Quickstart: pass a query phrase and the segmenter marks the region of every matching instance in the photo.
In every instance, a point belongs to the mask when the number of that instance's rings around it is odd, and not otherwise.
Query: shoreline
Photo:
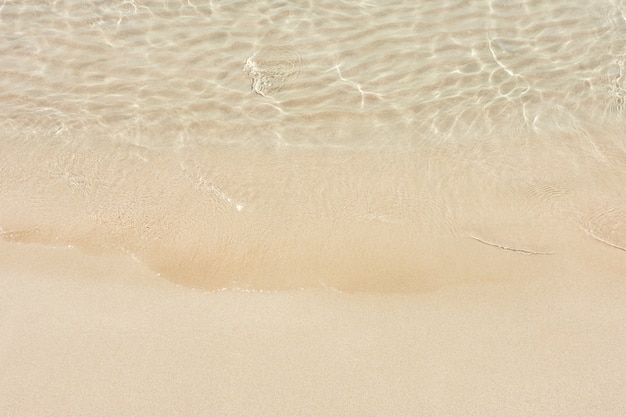
[[[223,288],[267,289],[331,288],[351,292],[429,291],[454,283],[454,276],[474,277],[474,282],[496,280],[505,275],[521,278],[542,269],[562,275],[563,265],[580,257],[594,263],[593,256],[578,248],[597,245],[613,250],[618,265],[626,245],[624,238],[622,185],[626,180],[620,161],[626,163],[626,154],[614,149],[612,164],[574,148],[572,144],[555,141],[519,147],[519,143],[497,149],[486,143],[454,150],[436,149],[379,152],[361,151],[244,150],[240,148],[219,147],[171,155],[155,150],[142,149],[137,155],[126,146],[84,144],[77,148],[57,147],[47,143],[34,147],[7,144],[0,161],[3,167],[0,190],[6,201],[0,208],[0,225],[3,239],[14,242],[71,245],[91,253],[123,253],[177,284],[209,290]]]

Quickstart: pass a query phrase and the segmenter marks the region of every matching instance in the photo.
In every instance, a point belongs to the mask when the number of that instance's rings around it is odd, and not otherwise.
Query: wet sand
[[[617,147],[618,140],[607,133],[595,143],[606,147],[600,156],[589,154],[586,139],[573,136],[551,140],[536,140],[531,144],[483,142],[463,145],[383,150],[283,149],[245,149],[238,146],[216,146],[173,155],[139,147],[102,145],[96,142],[74,146],[45,142],[41,146],[7,142],[3,147],[0,191],[6,198],[0,208],[2,238],[11,242],[71,245],[91,253],[124,253],[174,283],[203,290],[232,289],[281,290],[330,288],[347,292],[424,292],[463,282],[516,281],[547,275],[565,276],[571,263],[583,260],[590,265],[597,264],[594,253],[584,249],[588,244],[608,247],[615,253],[610,268],[626,272],[622,190],[626,180],[626,153]],[[604,273],[604,268],[588,267],[589,273]]]

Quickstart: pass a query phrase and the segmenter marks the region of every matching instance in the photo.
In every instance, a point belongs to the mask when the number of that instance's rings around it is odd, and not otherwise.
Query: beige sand
[[[0,261],[4,268],[0,280],[0,368],[0,414],[10,416],[331,416],[530,416],[622,416],[626,411],[626,364],[622,350],[626,343],[626,285],[614,276],[587,275],[583,265],[571,265],[570,275],[509,283],[469,283],[422,294],[388,295],[349,295],[329,291],[259,292],[198,292],[163,281],[124,256],[88,256],[75,249],[0,243]],[[598,259],[611,259],[610,248],[598,248]]]
[[[89,152],[52,150],[23,162],[24,150],[5,146],[4,175],[3,236],[0,247],[2,310],[1,415],[22,416],[181,415],[258,416],[386,415],[481,416],[575,415],[618,416],[625,414],[626,364],[622,359],[626,336],[626,286],[619,193],[623,179],[619,169],[574,157],[563,161],[527,148],[528,161],[515,165],[501,149],[492,158],[482,149],[480,166],[466,161],[465,176],[445,177],[456,162],[444,153],[429,159],[429,169],[407,163],[420,157],[390,153],[386,164],[369,164],[386,156],[335,154],[307,156],[303,151],[281,160],[274,151],[244,165],[229,163],[228,153],[198,156],[197,167],[219,167],[215,183],[231,177],[230,192],[250,193],[241,212],[229,202],[215,198],[216,186],[207,196],[181,204],[180,196],[194,196],[194,182],[170,175],[176,170],[155,154],[144,153],[151,163],[132,168],[121,159],[101,160],[97,171]],[[263,242],[278,249],[252,260],[241,272],[267,267],[266,273],[249,281],[212,281],[216,259],[232,273],[242,266],[241,258],[203,249],[202,239],[216,239],[208,232],[220,221],[225,227],[217,230],[242,251]],[[338,184],[326,169],[337,168],[343,182],[372,186],[368,191],[345,188],[315,197],[316,185]],[[251,200],[273,204],[264,216],[245,217]],[[366,213],[399,215],[400,225],[358,216]],[[195,291],[178,283],[215,290],[216,286],[247,287],[256,291]],[[22,166],[32,170],[32,187],[25,187],[17,180]],[[64,164],[72,178],[59,180],[49,162]],[[216,218],[194,216],[206,202],[212,201]],[[347,211],[336,209],[358,195],[371,201],[355,200]],[[330,214],[316,214],[322,201],[328,201]],[[278,181],[289,167],[293,167],[291,180]],[[449,197],[458,203],[447,205],[448,217],[440,209]],[[344,223],[331,222],[347,212],[351,217]],[[141,227],[150,219],[153,235]],[[403,197],[395,211],[393,195]],[[158,243],[144,240],[151,236],[163,237]],[[309,170],[294,169],[309,163]]]
[[[3,170],[0,179],[0,224],[5,241],[74,246],[93,253],[124,252],[175,283],[200,289],[242,288],[264,290],[288,290],[304,288],[331,288],[351,292],[424,292],[464,282],[517,281],[549,275],[566,276],[571,262],[597,263],[594,253],[580,249],[590,242],[614,249],[612,261],[623,274],[626,270],[626,232],[623,190],[626,183],[626,152],[618,148],[617,134],[607,136],[598,138],[596,145],[605,147],[603,156],[590,158],[585,137],[534,138],[532,144],[490,141],[450,146],[425,146],[385,150],[251,149],[234,146],[213,146],[178,155],[125,145],[115,146],[95,141],[76,145],[48,141],[38,144],[5,141],[0,161]],[[604,274],[602,267],[586,267],[590,273]]]
[[[363,416],[367,415],[496,416],[622,416],[626,411],[626,362],[623,353],[626,342],[626,256],[623,237],[623,153],[606,145],[604,160],[570,151],[585,142],[572,140],[533,145],[493,148],[488,143],[455,153],[365,152],[282,152],[271,150],[246,153],[217,148],[186,160],[183,166],[145,149],[136,160],[128,150],[48,146],[33,150],[24,145],[5,143],[2,156],[0,270],[0,416],[91,416],[114,415],[157,416]],[[214,249],[222,238],[224,251]]]

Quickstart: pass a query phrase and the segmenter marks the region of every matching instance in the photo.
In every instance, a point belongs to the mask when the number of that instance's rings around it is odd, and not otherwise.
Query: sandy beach
[[[624,327],[626,286],[618,276],[590,274],[572,263],[571,275],[507,283],[471,283],[420,294],[346,294],[326,291],[247,292],[243,291],[200,292],[166,282],[128,258],[89,256],[74,249],[0,243],[2,265],[0,330],[4,336],[1,343],[0,410],[4,416],[91,416],[114,415],[153,416],[321,416],[325,415],[438,416],[622,416],[626,411],[624,400],[626,365],[622,359],[626,335]],[[597,250],[597,255],[609,259],[608,249]]]
[[[207,416],[225,417],[420,416],[437,417],[626,416],[626,22],[625,0],[352,1],[296,0],[280,3],[262,0],[56,0],[52,2],[0,1],[0,379],[0,417]]]
[[[0,414],[15,416],[90,416],[113,415],[154,416],[322,416],[326,415],[437,416],[621,416],[625,413],[626,365],[621,355],[626,341],[626,267],[620,194],[625,175],[619,168],[624,156],[614,148],[609,165],[572,153],[566,161],[543,154],[541,147],[525,149],[526,157],[515,163],[501,147],[492,158],[484,151],[476,164],[465,156],[462,176],[446,177],[461,161],[441,152],[426,165],[405,163],[421,156],[404,152],[380,154],[327,153],[260,151],[251,153],[220,151],[195,156],[198,166],[216,167],[213,185],[228,180],[232,195],[244,195],[245,206],[239,210],[236,198],[219,196],[216,186],[197,191],[198,180],[153,152],[144,152],[145,163],[131,163],[113,153],[106,159],[78,148],[54,147],[32,153],[24,147],[4,145],[1,191],[7,198],[0,207],[3,228],[0,242],[1,334]],[[60,174],[49,161],[71,168]],[[463,205],[446,204],[450,194]],[[222,236],[231,246],[215,246]],[[228,158],[243,158],[245,168]],[[397,197],[404,209],[395,211]],[[485,176],[485,165],[496,171]]]

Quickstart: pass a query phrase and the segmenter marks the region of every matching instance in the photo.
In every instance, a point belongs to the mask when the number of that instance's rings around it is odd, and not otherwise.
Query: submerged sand
[[[533,143],[480,141],[474,143],[362,150],[279,148],[248,148],[237,146],[211,146],[177,153],[85,140],[79,145],[45,141],[38,145],[9,140],[2,144],[0,190],[5,199],[0,208],[1,237],[10,242],[71,245],[90,253],[123,253],[172,282],[197,289],[212,290],[237,288],[259,290],[332,289],[349,292],[424,292],[465,282],[522,281],[528,277],[565,276],[573,263],[583,262],[588,273],[626,272],[626,232],[623,190],[626,183],[626,152],[620,148],[619,131],[594,134],[592,144],[587,136],[567,135],[533,139]],[[610,248],[614,254],[607,265],[598,264],[594,246]]]

